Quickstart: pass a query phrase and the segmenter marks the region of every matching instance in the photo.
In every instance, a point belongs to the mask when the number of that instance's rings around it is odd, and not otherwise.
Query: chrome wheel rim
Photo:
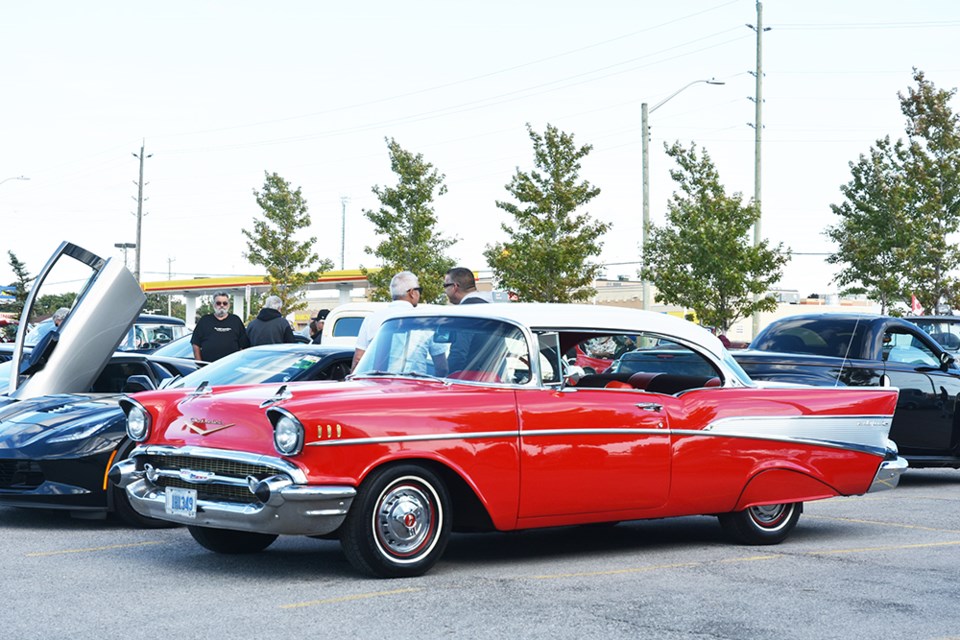
[[[785,525],[788,521],[795,505],[791,504],[777,504],[773,505],[754,506],[748,509],[751,520],[759,527],[768,531],[774,531]]]
[[[425,555],[432,549],[436,542],[442,516],[439,506],[439,500],[433,488],[415,478],[398,478],[386,488],[377,502],[378,507],[374,515],[374,536],[378,547],[383,555],[396,562],[412,562]]]

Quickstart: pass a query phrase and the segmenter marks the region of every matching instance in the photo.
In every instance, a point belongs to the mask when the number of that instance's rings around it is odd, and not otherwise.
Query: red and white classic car
[[[509,530],[702,514],[715,515],[731,539],[746,544],[779,544],[796,525],[804,502],[895,487],[906,465],[887,436],[898,395],[897,389],[865,388],[762,387],[752,382],[713,335],[689,322],[659,314],[590,305],[492,304],[415,310],[386,321],[349,381],[148,392],[123,400],[129,437],[140,443],[128,459],[114,465],[110,478],[126,489],[131,505],[143,515],[183,523],[202,546],[222,554],[265,550],[279,535],[338,536],[348,560],[363,572],[386,578],[424,574],[441,557],[452,530]],[[585,341],[605,336],[632,340],[640,350],[651,349],[642,371],[575,376],[563,355]]]

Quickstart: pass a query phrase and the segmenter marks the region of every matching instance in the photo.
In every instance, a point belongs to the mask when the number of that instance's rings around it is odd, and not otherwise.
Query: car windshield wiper
[[[418,378],[422,378],[444,382],[447,381],[443,378],[435,375],[414,371],[408,371],[397,374],[400,375]]]

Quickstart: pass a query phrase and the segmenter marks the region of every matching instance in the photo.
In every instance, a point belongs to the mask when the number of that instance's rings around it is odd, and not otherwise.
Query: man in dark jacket
[[[278,296],[272,295],[267,297],[262,308],[255,319],[247,325],[246,332],[251,346],[297,342],[289,322],[281,314],[282,301]]]

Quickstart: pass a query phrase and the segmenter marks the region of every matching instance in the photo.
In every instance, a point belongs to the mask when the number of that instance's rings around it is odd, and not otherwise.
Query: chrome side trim
[[[305,446],[335,446],[358,445],[413,442],[432,441],[493,439],[494,438],[520,438],[521,432],[517,430],[505,431],[478,432],[472,433],[443,433],[402,436],[391,436],[326,440],[310,442]],[[584,433],[596,433],[591,430],[584,430]]]
[[[892,421],[892,416],[874,415],[851,415],[847,416],[776,416],[762,417],[756,416],[723,418],[707,425],[704,430],[713,434],[737,437],[746,437],[819,444],[836,448],[845,448],[885,455],[887,448],[887,440]]]

